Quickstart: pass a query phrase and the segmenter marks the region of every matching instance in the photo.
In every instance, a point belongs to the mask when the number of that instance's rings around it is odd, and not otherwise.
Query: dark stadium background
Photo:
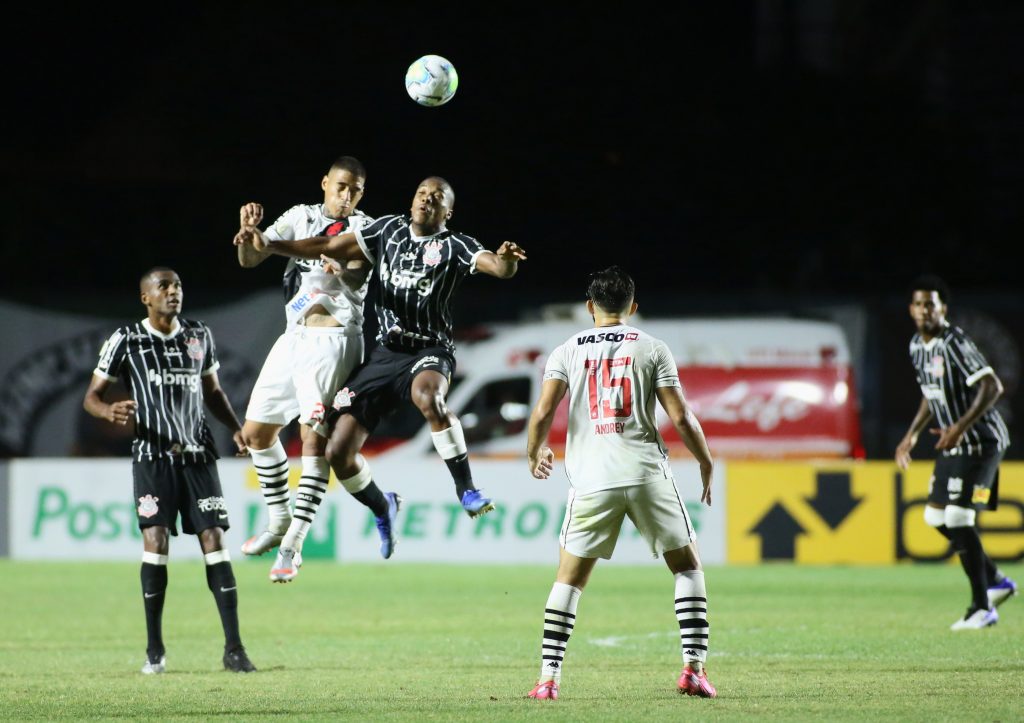
[[[475,235],[491,248],[507,237],[525,246],[531,257],[511,284],[473,279],[456,310],[461,323],[515,319],[544,303],[579,300],[587,272],[618,262],[637,276],[641,309],[650,316],[803,312],[825,304],[854,304],[868,313],[867,375],[861,381],[868,454],[885,458],[916,407],[916,392],[906,357],[905,284],[922,270],[941,273],[955,288],[953,319],[964,309],[996,324],[985,345],[1011,393],[1003,408],[1021,440],[1020,361],[1024,330],[1019,261],[1024,187],[1023,5],[1006,3],[767,0],[749,3],[615,4],[602,10],[593,4],[490,3],[469,11],[455,3],[273,4],[183,3],[115,11],[94,4],[14,9],[5,22],[1,296],[5,299],[120,317],[137,314],[136,278],[157,262],[180,270],[193,308],[278,284],[280,265],[240,270],[230,244],[241,202],[259,199],[273,215],[294,203],[317,201],[321,174],[337,154],[356,154],[370,169],[364,209],[373,214],[405,211],[418,180],[433,173],[448,178],[458,193],[453,227]],[[421,109],[406,97],[401,80],[410,61],[428,52],[452,59],[462,78],[455,101],[439,109]]]

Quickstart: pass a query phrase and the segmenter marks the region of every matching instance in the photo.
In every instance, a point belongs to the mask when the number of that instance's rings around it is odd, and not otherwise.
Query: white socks
[[[279,547],[287,549],[300,550],[305,537],[316,516],[318,508],[327,490],[330,468],[326,459],[322,457],[302,456],[302,474],[296,496],[294,517]]]
[[[285,533],[291,520],[289,506],[290,496],[288,486],[288,457],[279,438],[272,446],[264,450],[249,450],[259,481],[269,515],[268,530],[276,535]]]
[[[704,573],[698,570],[679,573],[675,574],[675,609],[680,631],[681,646],[684,663],[699,663],[701,667],[706,660],[709,640],[709,627],[707,619],[707,602]]]
[[[540,676],[541,683],[548,680],[560,681],[562,665],[568,641],[574,627],[577,607],[582,590],[564,583],[554,582],[545,607],[542,647],[542,660]]]

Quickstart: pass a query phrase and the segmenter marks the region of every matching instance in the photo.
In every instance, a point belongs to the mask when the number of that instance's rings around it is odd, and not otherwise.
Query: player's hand
[[[345,269],[337,260],[322,254],[321,254],[320,259],[323,265],[324,270],[339,277],[344,273]]]
[[[263,208],[260,203],[251,202],[242,206],[240,210],[240,228],[250,228],[259,226],[263,218]]]
[[[512,261],[527,260],[526,251],[520,247],[514,242],[504,241],[495,253],[504,261]]]
[[[106,416],[107,421],[123,426],[133,417],[138,404],[133,400],[125,400],[112,403],[108,408]]]
[[[938,436],[939,438],[935,445],[935,450],[949,450],[958,446],[962,440],[964,433],[957,424],[954,424],[946,428],[933,428],[929,430],[931,434]]]
[[[895,452],[895,460],[899,469],[905,471],[909,466],[912,460],[911,456],[911,452],[917,441],[916,437],[905,436],[898,445]]]
[[[233,245],[238,246],[242,246],[247,244],[251,245],[254,234],[250,229],[242,228],[235,235],[233,239]]]
[[[547,479],[550,475],[553,469],[554,452],[547,446],[542,446],[535,455],[529,458],[529,465],[532,476],[538,479]]]
[[[236,430],[233,434],[232,438],[237,448],[236,456],[240,457],[247,456],[249,452],[243,438],[241,430]]]
[[[710,464],[706,466],[701,466],[700,472],[703,488],[700,500],[710,507],[712,503],[711,489],[713,478],[713,468]]]

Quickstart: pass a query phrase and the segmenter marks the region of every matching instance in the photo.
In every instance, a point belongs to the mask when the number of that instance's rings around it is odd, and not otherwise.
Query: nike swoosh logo
[[[226,592],[238,589],[236,585],[235,587],[226,588],[221,586],[220,591],[222,592]]]
[[[159,596],[159,595],[163,593],[151,593],[153,594],[148,593],[144,593],[144,599],[148,599]]]
[[[227,519],[228,517],[229,516],[225,513],[221,514],[219,514],[218,517],[220,519]]]

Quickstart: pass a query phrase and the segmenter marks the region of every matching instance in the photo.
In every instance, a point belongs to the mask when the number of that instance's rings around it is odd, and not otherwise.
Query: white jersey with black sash
[[[412,233],[409,216],[386,215],[354,233],[366,257],[374,264],[379,282],[376,303],[376,311],[379,323],[378,341],[419,347],[441,346],[454,351],[451,306],[453,295],[465,277],[476,272],[476,260],[486,250],[475,238],[446,229],[430,236],[418,237]]]
[[[313,306],[321,305],[344,327],[352,331],[361,331],[363,320],[363,305],[367,292],[367,283],[358,289],[352,289],[337,276],[325,270],[321,260],[291,258],[287,263],[282,280],[286,301],[285,307],[288,327],[294,327]],[[346,218],[336,219],[326,215],[323,204],[301,204],[292,207],[267,228],[263,235],[270,241],[291,240],[322,236],[333,236],[353,231],[370,223],[373,219],[360,211],[356,211]]]
[[[910,343],[909,352],[922,393],[937,424],[944,429],[951,426],[967,412],[978,393],[974,386],[982,377],[995,373],[992,368],[970,338],[959,327],[947,326],[937,335],[925,343],[920,334],[915,334]],[[1004,451],[1010,442],[1008,430],[999,412],[993,407],[988,410],[964,433],[962,441],[956,448],[943,454],[986,455]]]
[[[137,462],[167,459],[184,463],[205,463],[217,459],[213,438],[205,420],[202,378],[215,372],[219,367],[212,333],[204,323],[178,317],[169,335],[153,328],[148,319],[117,329],[103,345],[94,374],[109,381],[123,379],[137,405],[135,416],[135,439],[133,443],[133,460]]]

